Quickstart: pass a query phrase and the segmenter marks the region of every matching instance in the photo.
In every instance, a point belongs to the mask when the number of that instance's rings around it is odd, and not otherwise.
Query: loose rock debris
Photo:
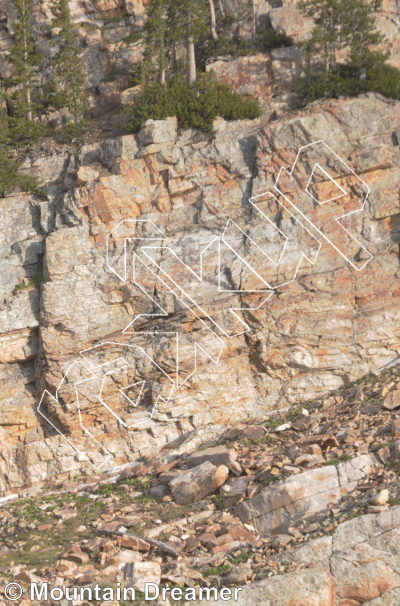
[[[314,562],[284,559],[296,546],[334,535],[339,525],[364,514],[382,514],[400,502],[400,444],[398,412],[400,408],[400,367],[394,367],[377,376],[369,375],[323,398],[297,408],[225,427],[218,439],[204,444],[194,452],[178,455],[166,448],[158,455],[129,466],[117,475],[106,473],[55,486],[49,493],[30,498],[18,498],[6,501],[0,509],[1,538],[0,547],[0,592],[11,579],[26,587],[32,581],[60,585],[91,586],[98,583],[114,586],[119,582],[130,583],[137,591],[136,604],[141,603],[145,580],[150,580],[162,586],[200,587],[242,586],[251,582],[315,566]]]

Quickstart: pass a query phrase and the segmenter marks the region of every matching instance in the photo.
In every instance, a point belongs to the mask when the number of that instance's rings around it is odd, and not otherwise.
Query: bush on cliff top
[[[262,114],[258,100],[244,99],[228,86],[220,83],[210,74],[199,75],[195,83],[190,84],[181,77],[171,78],[164,87],[157,83],[149,83],[145,84],[143,91],[138,97],[133,106],[126,108],[125,111],[130,119],[127,127],[134,132],[138,131],[142,123],[149,119],[161,120],[170,117],[176,116],[180,125],[184,128],[194,128],[207,132],[211,132],[213,123],[216,117],[220,116],[228,120],[245,119],[255,119]]]
[[[297,6],[305,16],[314,19],[314,26],[309,39],[304,43],[308,63],[305,68],[305,75],[295,82],[293,105],[299,107],[318,99],[342,96],[353,96],[370,91],[379,93],[387,97],[400,99],[400,71],[394,67],[387,64],[388,55],[371,49],[384,42],[384,37],[377,28],[376,13],[381,10],[382,0],[316,0],[301,0]],[[345,63],[338,63],[338,53],[346,48],[349,54]]]
[[[260,32],[256,40],[241,40],[221,34],[217,40],[209,40],[204,52],[205,58],[220,56],[230,56],[234,58],[242,56],[246,56],[268,51],[277,48],[292,46],[293,42],[292,38],[281,32],[276,31],[269,27]]]
[[[336,72],[330,71],[314,75],[308,71],[306,75],[296,81],[294,85],[294,96],[291,106],[300,107],[322,98],[334,98],[340,96],[354,96],[368,92],[377,92],[388,98],[400,99],[400,71],[396,68],[385,63],[379,59],[371,62],[367,68],[363,79],[358,79],[357,68],[349,64],[339,65]]]

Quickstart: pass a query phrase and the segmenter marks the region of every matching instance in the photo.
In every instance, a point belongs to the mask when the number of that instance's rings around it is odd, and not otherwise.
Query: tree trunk
[[[165,47],[165,39],[164,32],[162,32],[162,34],[160,44],[159,69],[160,67],[160,82],[162,86],[165,86],[166,80],[166,68]]]
[[[219,8],[221,12],[222,17],[225,18],[225,14],[223,8],[221,0],[219,0]]]
[[[28,62],[27,41],[27,35],[25,30],[24,32],[24,40],[23,38],[24,49],[25,76],[26,80],[25,82],[26,92],[26,99],[28,115],[28,120],[32,121],[33,117],[32,113],[31,100],[30,78]],[[26,15],[26,7],[24,1],[23,6],[23,21],[25,22],[28,17],[29,20],[29,16]]]
[[[257,9],[256,4],[257,0],[252,0],[252,38],[255,39],[257,31]]]
[[[188,79],[189,83],[194,83],[196,80],[196,65],[195,58],[194,41],[192,36],[188,36],[187,43],[187,47],[189,67]]]
[[[215,9],[213,0],[209,0],[210,12],[210,35],[212,40],[218,40],[218,35],[216,29],[216,20]]]

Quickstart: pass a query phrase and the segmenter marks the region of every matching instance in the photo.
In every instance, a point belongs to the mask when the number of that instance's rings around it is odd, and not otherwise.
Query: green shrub
[[[48,126],[36,121],[31,121],[13,117],[8,117],[8,130],[6,138],[7,143],[13,147],[20,148],[26,145],[29,145],[43,137],[51,134],[51,130]]]
[[[217,40],[209,40],[205,49],[205,57],[207,58],[219,56],[228,56],[235,57],[251,55],[259,52],[259,45],[252,41],[244,41],[228,37],[227,35],[221,34]]]
[[[70,122],[64,126],[62,131],[57,135],[57,139],[62,143],[77,142],[81,144],[85,143],[85,136],[88,130],[90,124],[89,120],[81,119],[78,123]]]
[[[102,80],[103,83],[108,83],[113,82],[123,75],[125,75],[116,70],[114,71],[113,69],[113,71],[106,75]]]
[[[210,74],[200,75],[195,83],[191,85],[185,80],[179,77],[170,79],[164,88],[157,83],[147,83],[133,105],[124,110],[130,118],[127,128],[134,132],[138,131],[142,123],[149,119],[161,120],[170,117],[176,116],[181,127],[198,129],[204,132],[211,132],[214,119],[219,115],[227,120],[246,119],[255,119],[262,114],[258,101],[254,100],[243,99],[237,92],[231,90],[229,86],[220,83]]]
[[[40,187],[38,179],[35,177],[28,176],[23,174],[19,171],[19,165],[11,156],[8,149],[4,146],[0,144],[0,197],[5,196],[15,191],[31,191],[43,198],[46,198],[46,195]]]
[[[292,106],[300,107],[322,98],[336,98],[340,96],[355,96],[362,93],[371,92],[379,93],[386,97],[400,99],[400,70],[385,63],[384,56],[379,53],[371,53],[364,70],[360,72],[360,67],[350,64],[339,65],[336,72],[328,71],[315,75],[307,71],[305,76],[298,78],[294,84]]]
[[[244,41],[221,34],[217,40],[209,40],[205,49],[205,58],[220,56],[228,56],[235,57],[246,56],[263,52],[267,52],[275,48],[285,47],[293,45],[293,40],[285,34],[274,30],[270,27],[261,31],[257,40],[250,40]]]
[[[276,31],[271,28],[266,28],[262,33],[261,44],[262,50],[267,51],[277,48],[293,46],[293,39],[284,33]]]
[[[340,460],[336,458],[333,458],[328,461],[326,461],[322,464],[325,466],[327,466],[338,465],[340,462]]]
[[[129,87],[134,87],[138,85],[143,82],[144,78],[144,66],[143,62],[138,62],[133,65],[130,72],[128,76],[128,81]]]

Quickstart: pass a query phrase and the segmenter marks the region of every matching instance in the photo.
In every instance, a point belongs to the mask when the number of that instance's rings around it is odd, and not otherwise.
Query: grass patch
[[[231,566],[228,564],[223,564],[217,567],[212,567],[207,570],[204,572],[204,576],[218,576],[223,574],[231,569]]]
[[[213,495],[212,499],[214,502],[216,506],[219,510],[223,509],[226,499],[229,498],[227,495]]]
[[[176,505],[172,503],[166,508],[160,511],[160,519],[165,523],[169,522],[169,521],[186,517],[197,510],[196,505]]]
[[[270,419],[265,423],[265,427],[270,428],[268,429],[273,429],[277,427],[281,424],[281,421],[279,420]]]
[[[341,460],[337,458],[333,458],[328,461],[325,461],[323,464],[324,466],[337,465],[341,462]]]
[[[110,496],[114,493],[116,489],[116,485],[114,484],[105,484],[99,487],[98,494],[102,496],[106,496],[106,497]]]
[[[139,490],[144,490],[150,488],[152,479],[152,476],[147,476],[145,480],[145,478],[129,478],[121,481],[120,483],[125,485],[132,486],[136,488]]]
[[[247,562],[247,560],[251,558],[253,554],[253,552],[243,552],[238,556],[231,559],[232,563],[236,565],[242,563]]]
[[[42,269],[39,269],[36,274],[32,277],[30,281],[26,283],[22,283],[18,284],[14,287],[14,294],[20,291],[35,287],[39,288],[41,283],[45,280]]]

